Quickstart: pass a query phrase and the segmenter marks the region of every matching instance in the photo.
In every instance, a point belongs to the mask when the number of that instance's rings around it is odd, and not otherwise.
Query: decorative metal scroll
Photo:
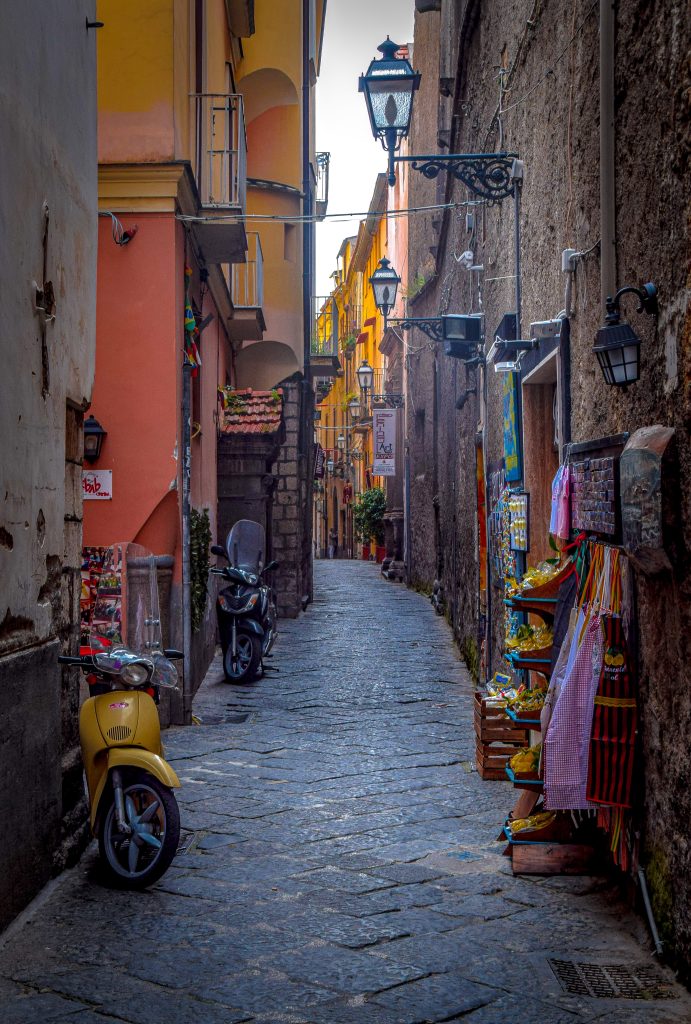
[[[427,179],[436,179],[441,171],[445,171],[464,183],[475,195],[487,201],[488,205],[495,205],[514,194],[515,184],[511,175],[515,154],[503,153],[493,154],[442,154],[398,157],[397,162],[411,162],[413,170],[420,171]]]
[[[438,341],[443,340],[442,318],[391,318],[387,320],[387,324],[394,324],[404,331],[416,328],[420,330],[433,340]]]
[[[372,394],[371,399],[373,404],[383,404],[392,408],[401,408],[404,404],[404,396],[399,393],[384,393],[380,394]]]

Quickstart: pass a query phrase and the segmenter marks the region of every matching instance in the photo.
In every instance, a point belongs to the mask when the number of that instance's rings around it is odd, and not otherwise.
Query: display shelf
[[[573,563],[569,560],[553,577],[542,584],[535,587],[530,587],[511,596],[510,600],[517,598],[530,600],[550,598],[556,601],[561,584],[573,570]]]
[[[557,599],[549,597],[545,598],[531,598],[517,594],[510,598],[504,598],[504,604],[514,611],[526,614],[538,614],[550,627],[553,622],[556,609]]]
[[[531,731],[540,731],[541,727],[541,722],[540,718],[529,718],[521,717],[520,714],[507,707],[506,709],[506,713],[510,720],[518,725],[531,729]]]
[[[551,673],[550,667],[552,660],[552,655],[553,647],[547,647],[539,651],[540,654],[545,654],[547,657],[537,656],[538,652],[514,651],[505,651],[503,656],[506,661],[516,670],[536,671],[548,677]]]
[[[505,769],[505,773],[516,788],[527,788],[534,789],[542,791],[544,785],[543,780],[537,777],[533,779],[526,776],[516,775],[507,762]]]

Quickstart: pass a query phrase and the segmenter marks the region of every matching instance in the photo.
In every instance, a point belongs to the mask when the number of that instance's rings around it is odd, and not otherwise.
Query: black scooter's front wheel
[[[258,677],[261,667],[261,643],[259,637],[252,633],[240,632],[237,636],[235,657],[230,643],[224,655],[224,672],[226,681],[235,684],[253,681]]]
[[[99,830],[99,847],[103,865],[107,869],[110,882],[122,888],[143,889],[157,881],[169,867],[177,851],[180,832],[180,821],[178,805],[172,792],[149,773],[139,770],[129,770],[123,789],[125,816],[131,832],[124,834],[119,831],[115,813],[114,795],[111,788],[108,805]]]

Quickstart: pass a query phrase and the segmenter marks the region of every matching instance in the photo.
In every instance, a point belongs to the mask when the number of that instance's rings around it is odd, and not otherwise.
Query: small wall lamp
[[[84,458],[90,463],[97,461],[100,456],[103,440],[107,436],[107,432],[93,415],[89,415],[84,424],[83,430],[84,436]]]
[[[647,283],[641,288],[626,286],[618,290],[613,299],[607,296],[605,323],[597,332],[593,350],[598,360],[606,383],[613,386],[625,387],[639,379],[640,367],[640,340],[628,323],[621,322],[620,301],[623,295],[630,293],[638,295],[639,301],[638,312],[645,312],[653,317],[658,313],[657,288],[653,283]]]

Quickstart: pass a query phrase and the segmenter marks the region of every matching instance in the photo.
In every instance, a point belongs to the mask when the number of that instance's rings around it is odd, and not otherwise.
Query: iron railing
[[[250,308],[261,308],[263,304],[263,255],[260,237],[258,232],[247,232],[248,249],[246,263],[233,263],[230,267],[230,274],[229,287],[231,300],[235,309]]]
[[[329,181],[330,153],[326,152],[318,152],[316,155],[316,193],[315,202],[317,219],[322,220],[326,214],[328,203]]]
[[[196,126],[196,181],[202,207],[217,208],[237,207],[244,211],[246,206],[246,136],[243,103],[243,97],[238,94],[202,93],[193,95],[195,102]]]
[[[317,296],[314,300],[314,324],[311,341],[311,355],[317,356],[338,357],[338,311],[335,299],[331,296]]]

